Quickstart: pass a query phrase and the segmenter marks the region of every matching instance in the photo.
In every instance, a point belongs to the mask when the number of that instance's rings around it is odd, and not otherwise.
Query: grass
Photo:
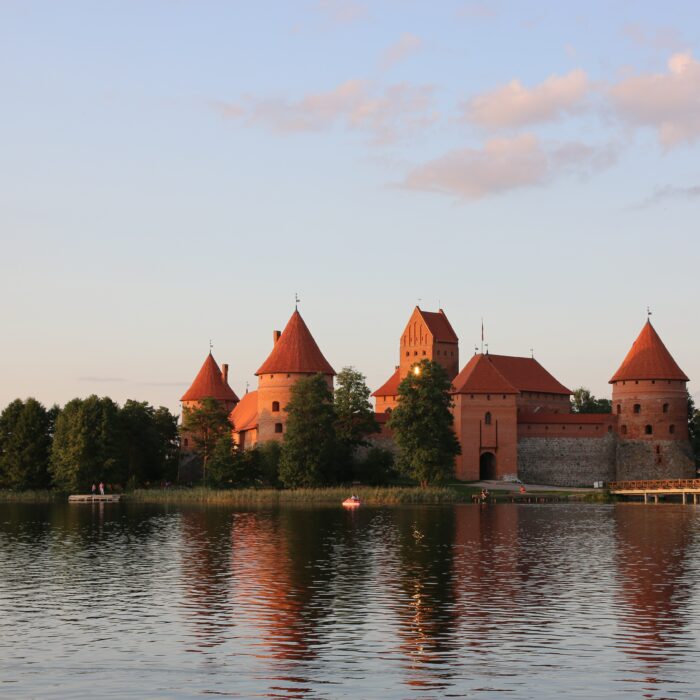
[[[444,486],[434,486],[423,489],[417,486],[386,486],[382,487],[360,486],[279,490],[271,489],[218,489],[203,487],[159,489],[137,489],[124,495],[124,501],[132,503],[220,505],[243,506],[310,505],[338,505],[351,493],[357,494],[365,505],[439,504],[472,503],[472,497],[480,493],[480,487],[462,483],[452,483]],[[20,491],[0,490],[0,503],[46,503],[67,501],[67,494],[51,490],[34,490]],[[543,490],[535,492],[528,492],[525,496],[541,496],[557,500],[600,503],[612,501],[607,491],[588,493]],[[497,502],[506,502],[512,497],[519,499],[520,493],[492,488],[490,492],[491,500]]]
[[[417,487],[375,487],[363,486],[354,488],[342,487],[280,490],[270,489],[211,489],[203,487],[184,489],[151,490],[138,489],[128,495],[128,501],[140,503],[163,503],[176,504],[181,503],[237,505],[270,505],[289,504],[312,505],[338,505],[352,492],[368,505],[433,504],[448,504],[462,501],[459,493],[448,487],[431,487],[424,489]]]
[[[66,494],[56,491],[45,489],[40,490],[26,490],[22,491],[0,490],[0,502],[9,503],[46,503],[66,500]]]

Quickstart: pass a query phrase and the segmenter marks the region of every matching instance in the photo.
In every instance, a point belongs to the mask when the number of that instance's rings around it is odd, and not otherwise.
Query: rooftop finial
[[[481,352],[483,355],[484,349],[484,327],[483,316],[481,319]]]
[[[652,316],[652,311],[651,311],[649,306],[647,306],[647,320],[650,320],[651,314]]]
[[[534,359],[534,349],[532,348],[530,348],[531,356],[532,359]]]
[[[211,339],[209,341],[209,346],[210,354],[211,354],[213,347],[213,343]]]
[[[295,311],[299,310],[298,309],[298,304],[300,301],[300,299],[298,293],[295,292]]]
[[[244,393],[248,394],[249,388],[249,383],[250,382],[246,381],[246,392]]]

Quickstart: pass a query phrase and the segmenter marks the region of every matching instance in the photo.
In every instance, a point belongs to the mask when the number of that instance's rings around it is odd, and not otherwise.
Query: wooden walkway
[[[119,502],[121,497],[119,494],[95,495],[88,494],[82,495],[70,495],[68,499],[70,503],[105,503]]]
[[[674,480],[645,480],[612,482],[608,484],[611,495],[632,496],[642,497],[645,504],[651,501],[658,504],[660,497],[675,496],[680,496],[681,503],[685,504],[689,503],[696,504],[700,503],[700,479],[678,479]]]

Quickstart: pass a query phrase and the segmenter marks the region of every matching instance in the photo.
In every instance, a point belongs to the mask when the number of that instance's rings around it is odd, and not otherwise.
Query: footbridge
[[[612,495],[616,495],[643,498],[644,503],[654,502],[658,504],[661,497],[666,501],[669,496],[680,498],[680,502],[684,504],[698,504],[700,500],[700,479],[672,479],[670,480],[642,480],[609,482],[608,487]]]

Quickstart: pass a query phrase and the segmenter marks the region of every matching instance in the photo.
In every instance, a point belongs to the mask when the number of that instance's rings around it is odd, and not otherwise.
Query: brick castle
[[[686,377],[648,320],[612,379],[612,414],[577,414],[571,412],[571,392],[533,358],[476,352],[459,372],[459,340],[444,311],[428,312],[416,306],[399,340],[399,363],[387,381],[374,392],[376,417],[383,430],[375,441],[392,447],[387,421],[398,402],[398,387],[415,363],[425,359],[441,363],[452,382],[454,426],[463,451],[455,462],[455,477],[465,480],[520,478],[523,482],[567,486],[589,486],[596,481],[695,477],[695,468],[688,433]],[[239,399],[228,384],[228,364],[220,369],[210,352],[192,384],[182,398],[183,409],[195,406],[207,396],[221,402],[230,412],[234,442],[242,449],[284,437],[287,405],[292,385],[301,377],[322,373],[332,390],[334,373],[297,309],[282,332],[273,331],[273,349],[257,371],[258,388]],[[190,443],[185,433],[182,446],[186,453]]]

